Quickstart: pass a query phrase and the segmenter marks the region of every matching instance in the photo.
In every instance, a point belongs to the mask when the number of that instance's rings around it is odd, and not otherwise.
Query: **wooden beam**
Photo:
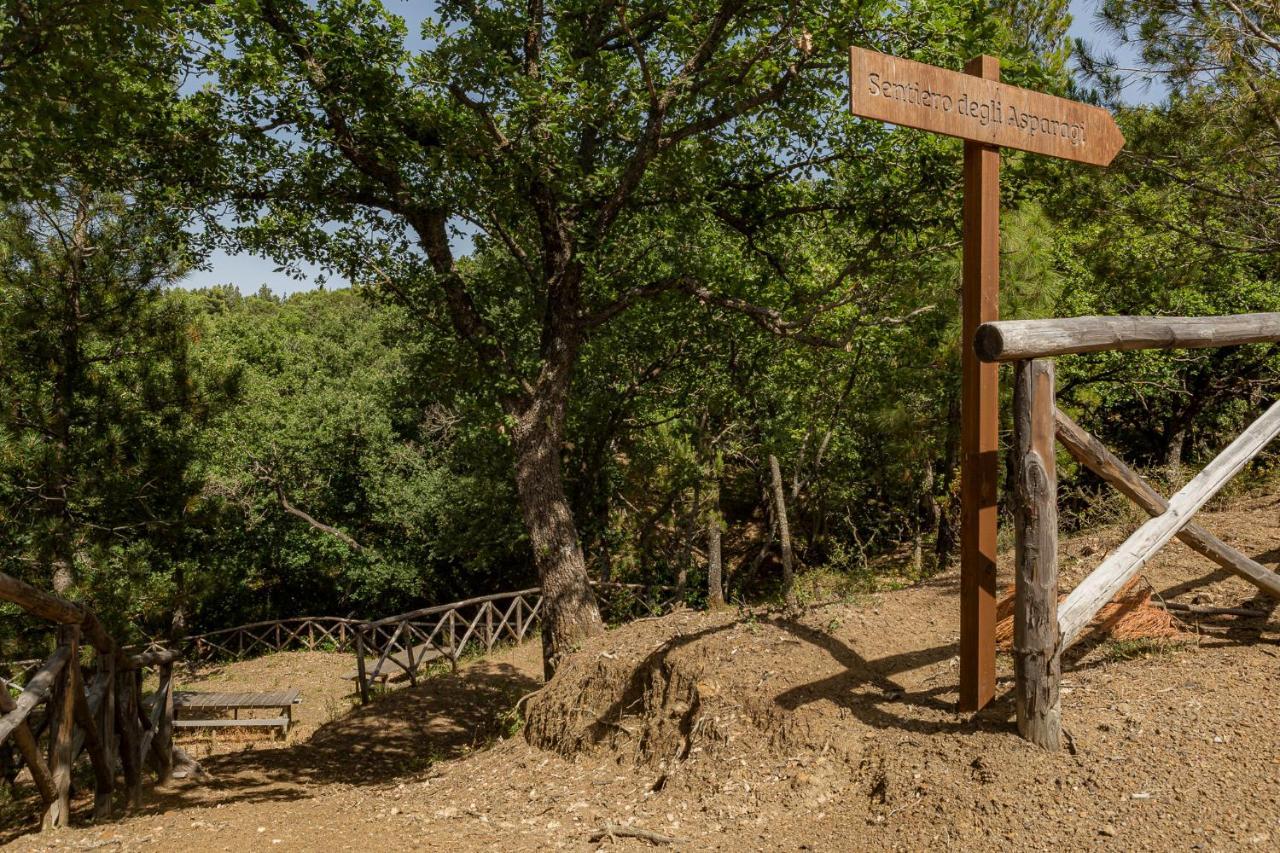
[[[23,722],[34,708],[49,698],[51,689],[70,656],[71,650],[69,646],[59,645],[53,653],[28,681],[22,693],[14,702],[13,710],[7,712],[0,720],[0,741],[4,740],[19,724]]]
[[[1276,403],[1250,426],[1194,478],[1168,501],[1168,509],[1142,525],[1091,574],[1073,590],[1059,609],[1059,624],[1063,650],[1075,642],[1101,607],[1108,603],[1160,548],[1189,523],[1193,515],[1280,432],[1280,403]]]
[[[36,739],[25,719],[13,727],[13,737],[19,751],[27,766],[45,807],[49,807],[57,797],[56,790],[48,766],[40,752]],[[5,689],[0,689],[0,712],[8,714],[14,711],[16,707],[14,700]]]
[[[959,702],[961,710],[977,711],[989,703],[995,692],[995,613],[997,526],[996,486],[998,475],[998,374],[995,365],[980,362],[969,343],[980,325],[998,319],[999,297],[999,147],[968,140],[964,144],[964,169],[962,338],[966,343],[962,350],[961,461],[961,614]],[[967,63],[965,73],[987,80],[999,81],[999,60],[983,55]]]
[[[1151,515],[1155,516],[1167,511],[1168,501],[1100,442],[1059,410],[1056,414],[1056,430],[1058,439],[1076,459]],[[1276,599],[1280,601],[1280,576],[1227,544],[1192,521],[1177,533],[1177,538],[1192,549]]]
[[[144,652],[136,655],[129,656],[125,661],[129,668],[142,668],[160,665],[168,665],[182,659],[182,652],[172,649],[161,649]]]
[[[976,352],[983,361],[998,362],[1102,351],[1149,349],[1222,347],[1253,343],[1270,343],[1280,341],[1280,313],[1256,313],[1250,314],[1201,317],[1159,317],[1091,316],[1071,318],[993,322],[983,324],[973,339]]]
[[[1054,365],[1049,359],[1016,362],[1014,392],[1015,514],[1016,586],[1014,630],[1015,705],[1018,730],[1024,738],[1050,751],[1059,750],[1061,726],[1060,695],[1061,662],[1057,615],[1058,587],[1057,543],[1058,531],[1054,427]]]

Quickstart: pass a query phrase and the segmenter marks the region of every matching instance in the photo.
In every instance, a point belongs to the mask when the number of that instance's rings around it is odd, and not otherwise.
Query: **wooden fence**
[[[1108,350],[1209,347],[1280,342],[1280,313],[1199,318],[1101,317],[987,323],[980,327],[974,343],[980,358],[989,362],[1015,362],[1014,409],[1015,622],[1014,627],[1015,699],[1019,733],[1046,749],[1057,749],[1060,741],[1060,682],[1062,653],[1080,638],[1097,613],[1174,537],[1280,601],[1280,577],[1193,523],[1192,517],[1280,432],[1280,402],[1272,406],[1168,501],[1098,441],[1056,408],[1053,356]],[[1081,463],[1138,504],[1151,517],[1058,604],[1055,439]]]
[[[94,819],[110,817],[118,767],[123,773],[126,809],[140,806],[144,766],[150,765],[160,780],[166,780],[173,770],[173,665],[179,654],[162,648],[132,655],[119,648],[90,610],[0,573],[0,598],[17,604],[33,615],[57,623],[57,643],[52,655],[0,689],[0,747],[11,737],[43,801],[43,829],[68,826],[72,767],[82,751],[88,752],[94,776]],[[142,694],[143,670],[158,667],[160,684],[147,707]],[[14,698],[9,689],[21,680],[21,692]],[[92,650],[92,662],[85,664],[86,651]]]
[[[523,641],[540,616],[543,601],[540,588],[534,588],[474,598],[459,602],[426,608],[355,625],[356,679],[362,703],[368,703],[370,684],[400,672],[414,684],[423,666],[438,661],[447,661],[455,670],[459,660],[469,648],[487,653],[501,640]],[[655,615],[669,608],[678,596],[671,587],[647,587],[638,584],[594,583],[593,587],[606,619],[617,621],[641,613]]]

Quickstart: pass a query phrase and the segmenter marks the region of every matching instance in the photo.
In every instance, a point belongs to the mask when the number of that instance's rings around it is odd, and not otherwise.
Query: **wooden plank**
[[[68,648],[68,663],[60,669],[49,704],[50,718],[48,764],[55,791],[55,799],[45,810],[42,822],[43,831],[69,826],[70,814],[69,796],[72,772],[72,743],[75,721],[75,681],[70,663],[79,653],[79,628],[74,625],[62,625],[59,630],[59,645]]]
[[[1169,502],[1100,442],[1059,410],[1055,413],[1057,438],[1076,459],[1151,515],[1159,515],[1167,510]],[[1192,549],[1276,599],[1280,601],[1280,576],[1230,546],[1193,521],[1177,533],[1177,538]]]
[[[218,718],[202,719],[176,719],[173,724],[177,728],[234,728],[257,727],[278,727],[287,726],[290,717],[284,716],[277,717],[260,717],[256,718],[244,717],[233,719]]]
[[[1280,313],[1255,313],[1251,314],[1199,317],[1091,316],[1070,318],[995,322],[983,326],[977,333],[974,346],[984,361],[1007,361],[1103,351],[1150,349],[1217,347],[1280,341]]]
[[[1058,530],[1054,422],[1054,365],[1048,360],[1016,362],[1014,394],[1015,524],[1016,579],[1014,633],[1015,706],[1018,731],[1026,739],[1052,752],[1059,749],[1061,726],[1060,693],[1061,664],[1057,618],[1058,586],[1057,543]]]
[[[1249,427],[1194,478],[1170,499],[1166,511],[1143,524],[1071,593],[1058,610],[1063,650],[1078,639],[1099,609],[1110,601],[1158,550],[1190,522],[1193,515],[1280,432],[1280,403],[1276,403]]]
[[[980,362],[969,346],[962,347],[961,463],[961,572],[960,709],[973,712],[986,706],[995,695],[995,613],[997,525],[996,487],[998,475],[998,375],[996,366]],[[999,149],[976,142],[964,143],[964,212],[962,310],[962,340],[971,341],[979,325],[997,319],[999,306]],[[999,61],[983,55],[968,64],[967,73],[988,80],[999,80]]]
[[[981,80],[972,80],[970,66],[965,74],[852,46],[850,53],[850,109],[855,115],[957,137],[985,145],[1007,147],[1094,165],[1108,165],[1125,142],[1109,112],[1091,105],[1001,83],[997,76],[983,74]]]
[[[300,702],[300,691],[296,689],[262,692],[210,692],[176,691],[174,695],[174,704],[176,709],[210,709],[227,710],[235,708],[246,709],[282,707]]]

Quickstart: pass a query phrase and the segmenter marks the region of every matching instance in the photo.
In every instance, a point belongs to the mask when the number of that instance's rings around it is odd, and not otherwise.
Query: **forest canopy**
[[[379,616],[416,606],[540,583],[548,593],[545,644],[551,660],[601,625],[585,579],[681,585],[692,602],[778,595],[782,505],[797,571],[867,588],[882,574],[917,580],[955,560],[958,525],[960,142],[852,117],[847,110],[847,49],[850,43],[954,69],[981,52],[1000,56],[1004,81],[1109,106],[1128,140],[1112,167],[1097,169],[1008,152],[1002,169],[1002,317],[1280,311],[1276,233],[1280,26],[1272,3],[1106,0],[1101,18],[1163,94],[1152,103],[1133,104],[1123,63],[1067,39],[1064,0],[868,2],[440,2],[411,27],[398,4],[355,0],[219,0],[197,3],[5,2],[0,52],[0,571],[89,602],[124,636],[139,638],[302,614]],[[1101,355],[1062,360],[1060,406],[1131,462],[1176,479],[1220,448],[1278,390],[1273,347]],[[188,291],[183,278],[217,249],[261,254],[282,267],[312,264],[348,286],[277,297],[250,280]],[[1064,465],[1068,523],[1096,521],[1100,484]],[[0,655],[18,655],[38,639],[16,612],[1,610]],[[55,100],[47,82],[76,79]]]

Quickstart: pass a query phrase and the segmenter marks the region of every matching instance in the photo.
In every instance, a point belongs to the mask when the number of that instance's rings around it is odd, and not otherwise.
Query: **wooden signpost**
[[[999,319],[999,180],[1000,148],[1005,147],[1101,166],[1108,165],[1125,142],[1109,113],[1097,107],[999,83],[999,60],[985,55],[971,60],[962,73],[854,47],[850,48],[850,101],[852,114],[964,139],[961,487],[961,605],[960,710],[978,711],[993,699],[995,686],[996,492],[998,465],[997,364],[979,362],[972,344],[979,324]]]

